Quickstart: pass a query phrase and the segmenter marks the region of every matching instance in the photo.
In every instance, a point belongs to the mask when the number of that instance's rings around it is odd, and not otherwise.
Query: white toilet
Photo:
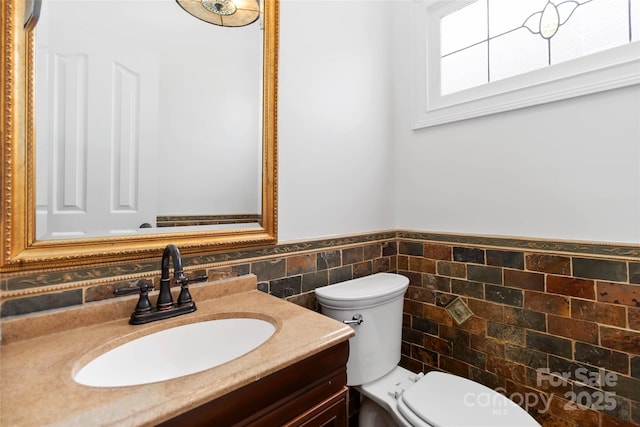
[[[401,355],[401,340],[403,297],[409,283],[409,279],[401,275],[389,273],[380,273],[319,288],[315,292],[323,314],[352,325],[356,334],[349,341],[350,352],[347,367],[347,385],[356,387],[363,397],[359,418],[359,427],[423,427],[496,427],[500,426],[519,427],[540,426],[525,410],[501,394],[476,382],[457,376],[440,372],[434,372],[415,374],[397,365]]]

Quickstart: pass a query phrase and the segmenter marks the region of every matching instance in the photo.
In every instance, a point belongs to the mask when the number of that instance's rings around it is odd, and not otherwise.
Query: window
[[[470,1],[448,0],[444,1],[417,1],[414,7],[413,40],[414,98],[413,103],[414,129],[449,122],[640,83],[640,0],[480,0]]]

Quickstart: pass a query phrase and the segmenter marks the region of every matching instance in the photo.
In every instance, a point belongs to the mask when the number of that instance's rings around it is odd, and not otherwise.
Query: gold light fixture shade
[[[216,25],[230,27],[239,27],[249,25],[257,20],[260,14],[260,8],[257,0],[176,0],[179,5],[188,13],[203,21]]]

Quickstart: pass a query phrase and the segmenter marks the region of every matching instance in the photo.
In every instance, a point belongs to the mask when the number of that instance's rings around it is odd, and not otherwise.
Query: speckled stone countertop
[[[314,312],[256,290],[255,275],[238,278],[190,286],[191,292],[198,307],[196,312],[139,326],[128,325],[128,318],[135,305],[136,297],[126,297],[75,308],[4,320],[2,324],[2,345],[0,349],[0,426],[139,426],[154,425],[199,406],[350,338],[354,333],[350,327]],[[176,379],[144,385],[112,388],[97,388],[78,385],[71,376],[94,357],[125,342],[164,329],[198,321],[230,317],[253,317],[269,321],[276,326],[276,333],[260,347],[234,360],[207,370]]]

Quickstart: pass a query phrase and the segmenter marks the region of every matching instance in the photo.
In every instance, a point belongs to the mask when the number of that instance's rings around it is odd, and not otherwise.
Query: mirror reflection
[[[44,0],[35,32],[36,238],[41,240],[164,232],[181,225],[180,231],[255,226],[261,222],[262,160],[262,139],[263,37],[260,20],[242,27],[228,28],[209,24],[187,13],[173,0]]]

